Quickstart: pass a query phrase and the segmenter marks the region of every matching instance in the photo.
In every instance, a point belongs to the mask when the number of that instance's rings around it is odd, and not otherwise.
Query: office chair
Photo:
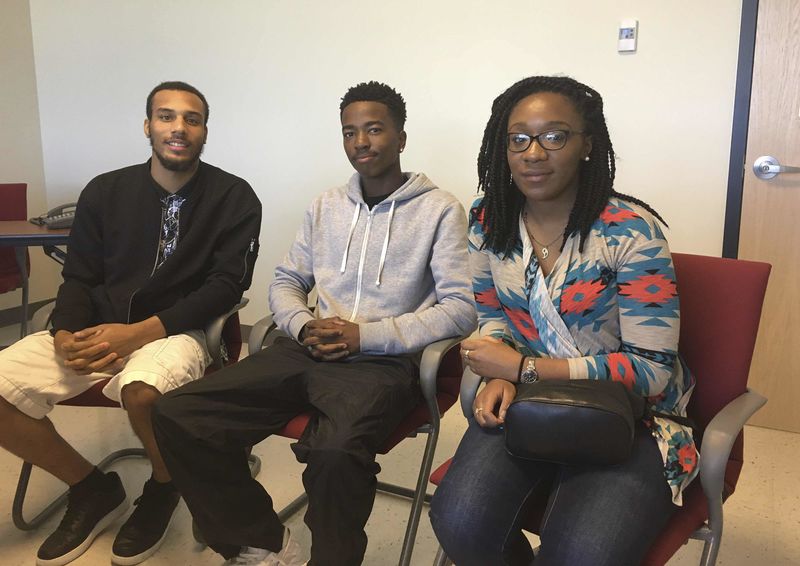
[[[701,566],[714,566],[718,555],[723,531],[723,502],[734,492],[743,464],[743,425],[766,402],[765,398],[746,387],[771,266],[765,263],[674,253],[673,258],[679,295],[681,316],[679,351],[697,380],[688,408],[688,415],[698,426],[696,436],[701,453],[699,475],[683,494],[683,506],[678,509],[649,550],[642,564],[648,566],[664,565],[689,538],[705,541],[700,562]],[[469,370],[463,378],[461,404],[466,418],[472,418],[472,405],[481,379]],[[531,512],[526,522],[526,530],[537,532],[547,501],[546,496]],[[449,459],[432,474],[431,482],[438,486],[450,465]],[[441,548],[434,564],[439,566],[448,565],[449,561]]]
[[[0,247],[0,293],[6,293],[21,288],[22,292],[22,299],[21,304],[22,308],[20,337],[24,337],[24,323],[28,318],[29,291],[28,278],[30,271],[30,257],[28,251],[11,247]],[[27,184],[21,183],[13,184],[0,184],[0,221],[27,220],[27,203],[26,196]],[[25,262],[25,271],[21,270],[19,265]],[[24,253],[24,262],[20,257]]]

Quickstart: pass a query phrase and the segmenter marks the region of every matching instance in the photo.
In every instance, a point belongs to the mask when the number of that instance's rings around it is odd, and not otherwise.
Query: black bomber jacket
[[[92,180],[81,193],[69,240],[67,257],[52,319],[54,332],[61,329],[73,332],[100,323],[136,323],[156,314],[169,335],[201,328],[234,306],[251,283],[261,222],[261,203],[248,182],[201,161],[197,174],[178,192],[187,199],[181,207],[178,246],[159,268],[155,269],[160,240],[162,197],[168,194],[151,178],[149,162],[103,174]]]

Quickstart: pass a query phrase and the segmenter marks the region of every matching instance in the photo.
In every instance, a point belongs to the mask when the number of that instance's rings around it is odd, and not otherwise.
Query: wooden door
[[[800,173],[784,173],[768,180],[758,179],[751,168],[758,157],[767,155],[776,157],[781,165],[800,166],[800,3],[796,0],[759,0],[758,15],[739,243],[739,258],[767,261],[773,266],[749,382],[750,387],[769,398],[767,405],[751,419],[750,423],[767,427],[800,432]]]

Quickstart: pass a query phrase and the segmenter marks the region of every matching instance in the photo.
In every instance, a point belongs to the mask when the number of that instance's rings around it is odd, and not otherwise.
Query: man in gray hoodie
[[[154,414],[155,433],[168,467],[208,544],[234,564],[300,564],[299,549],[275,513],[268,493],[250,476],[243,449],[278,431],[297,414],[308,411],[314,415],[300,441],[292,446],[298,460],[307,464],[302,480],[310,499],[305,519],[312,532],[312,564],[351,565],[361,563],[368,542],[364,529],[373,504],[379,467],[374,458],[383,441],[419,401],[418,369],[420,353],[427,344],[440,339],[471,334],[476,322],[468,265],[465,212],[456,198],[435,186],[423,173],[403,173],[399,161],[406,142],[404,101],[398,93],[384,84],[372,82],[357,85],[346,92],[340,107],[344,150],[356,172],[344,186],[322,193],[310,204],[296,239],[270,286],[270,304],[277,326],[291,337],[276,340],[275,344],[210,377],[174,391],[159,401]],[[315,287],[319,298],[315,312],[307,307],[309,293]]]

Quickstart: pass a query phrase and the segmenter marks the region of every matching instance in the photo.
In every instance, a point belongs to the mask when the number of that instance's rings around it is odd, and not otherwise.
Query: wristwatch
[[[527,357],[526,362],[519,376],[519,383],[533,383],[539,380],[539,375],[535,365],[535,357]]]

